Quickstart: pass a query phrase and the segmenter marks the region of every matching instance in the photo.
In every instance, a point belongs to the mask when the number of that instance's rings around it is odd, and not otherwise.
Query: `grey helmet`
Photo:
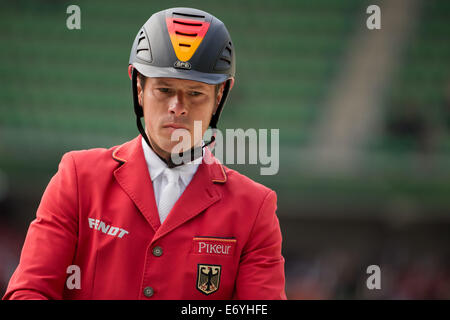
[[[223,22],[207,12],[191,8],[171,8],[156,13],[151,16],[139,31],[135,39],[131,50],[129,62],[129,75],[131,79],[135,113],[137,118],[137,127],[146,141],[150,145],[140,120],[144,116],[137,97],[137,71],[147,77],[166,77],[191,80],[212,84],[219,84],[225,82],[224,91],[216,112],[211,118],[209,126],[215,129],[232,84],[232,79],[235,75],[235,58],[234,47],[230,35]]]

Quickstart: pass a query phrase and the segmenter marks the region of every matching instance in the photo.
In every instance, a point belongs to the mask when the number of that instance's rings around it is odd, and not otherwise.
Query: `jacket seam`
[[[70,156],[72,160],[74,169],[76,186],[77,194],[77,208],[78,224],[80,228],[80,214],[81,216],[80,209],[80,202],[79,189],[78,176],[75,159],[74,158],[72,154],[70,154]],[[79,229],[78,231],[78,236],[79,234]]]
[[[249,236],[247,239],[246,245],[249,242],[250,238],[252,235],[257,221],[262,210],[262,209],[268,198],[271,193],[275,191],[272,190],[269,190],[265,196],[258,210],[258,212],[254,220],[252,227],[250,231]],[[244,254],[244,255],[248,253],[248,251],[246,251],[242,253]]]

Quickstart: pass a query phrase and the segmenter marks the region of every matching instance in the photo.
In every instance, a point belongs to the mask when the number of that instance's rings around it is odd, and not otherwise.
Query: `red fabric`
[[[35,219],[30,225],[22,251],[20,262],[10,281],[3,299],[285,299],[284,259],[281,254],[281,233],[276,213],[276,196],[275,192],[216,162],[208,164],[203,161],[195,175],[163,224],[160,224],[152,186],[139,137],[122,145],[108,149],[96,149],[69,152],[63,156],[57,173],[51,180],[43,196]],[[218,290],[206,296],[197,287],[197,273],[199,264],[221,266],[221,272]],[[209,238],[234,239],[232,250],[210,247],[198,253],[193,239]],[[66,280],[69,275],[66,271],[69,265],[78,265],[81,271],[81,289],[67,289]],[[155,294],[146,298],[143,290],[150,286]],[[162,247],[162,255],[155,256],[152,249],[156,246]],[[102,228],[93,229],[95,219],[103,222]],[[215,159],[208,149],[205,154],[208,161]],[[104,232],[107,225],[113,228],[111,234]]]

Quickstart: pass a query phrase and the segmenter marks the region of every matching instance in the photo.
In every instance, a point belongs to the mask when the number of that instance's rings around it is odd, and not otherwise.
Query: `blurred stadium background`
[[[286,286],[289,299],[450,299],[450,2],[445,0],[336,1],[332,0],[300,1],[237,0],[217,1],[59,1],[55,0],[1,1],[0,5],[0,290],[2,294],[17,263],[28,225],[33,220],[40,198],[62,155],[69,150],[113,146],[129,140],[136,136],[127,66],[130,48],[137,31],[152,13],[172,6],[193,6],[210,12],[225,22],[233,38],[237,56],[237,82],[219,124],[219,128],[280,128],[280,170],[276,176],[259,176],[259,166],[230,165],[278,192],[278,213],[284,237],[284,255],[286,259]],[[381,30],[368,31],[366,9],[371,3],[381,7]],[[373,263],[381,267],[381,290],[368,290],[366,268]],[[68,30],[66,9],[72,3],[81,7],[81,30]]]

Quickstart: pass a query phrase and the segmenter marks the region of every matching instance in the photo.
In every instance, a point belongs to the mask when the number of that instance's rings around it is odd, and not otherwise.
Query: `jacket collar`
[[[141,143],[141,135],[117,147],[113,150],[112,157],[121,164],[114,172],[115,177],[122,189],[126,192],[150,225],[156,233],[153,239],[153,242],[174,229],[183,223],[191,219],[216,202],[220,200],[221,194],[218,184],[224,184],[227,180],[227,176],[222,165],[214,156],[208,148],[204,148],[205,152],[203,159],[190,183],[174,206],[171,212],[164,222],[165,223],[161,226],[154,196],[154,192],[150,176]]]
[[[145,159],[147,164],[152,182],[160,176],[168,167],[166,163],[160,159],[157,155],[142,138],[141,141]],[[187,186],[191,180],[193,176],[197,170],[199,165],[202,161],[202,158],[198,158],[193,161],[170,169],[178,172],[185,186]]]

